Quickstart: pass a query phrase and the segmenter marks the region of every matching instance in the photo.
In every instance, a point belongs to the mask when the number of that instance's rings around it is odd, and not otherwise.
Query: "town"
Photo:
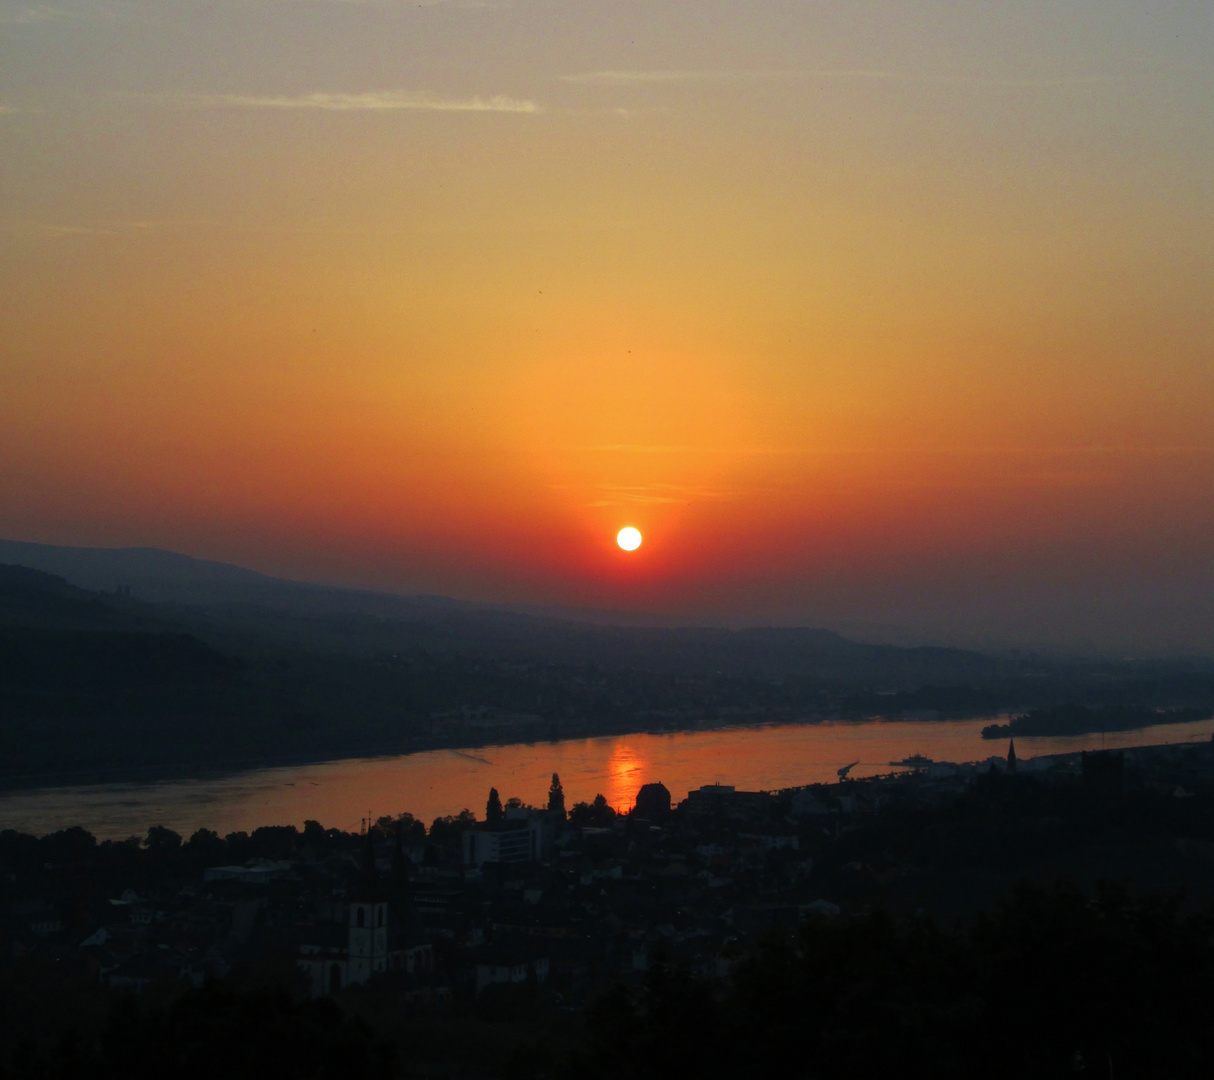
[[[536,808],[491,791],[481,815],[466,810],[425,825],[404,811],[365,820],[358,834],[329,829],[314,821],[221,836],[204,829],[187,838],[156,825],[142,838],[100,842],[78,827],[40,838],[0,832],[3,956],[0,974],[10,1004],[2,1020],[9,1040],[61,1038],[71,1025],[98,1022],[115,1000],[168,1001],[204,985],[276,986],[300,1000],[332,998],[354,1013],[382,1011],[384,999],[401,1015],[464,1015],[509,1007],[521,1015],[575,1017],[609,985],[640,986],[656,966],[671,966],[708,983],[722,979],[763,938],[804,924],[882,910],[964,917],[996,904],[1022,879],[1069,879],[1082,889],[1113,878],[1168,896],[1184,889],[1191,905],[1214,899],[1214,743],[1016,760],[1015,752],[968,766],[909,759],[905,769],[875,778],[817,785],[767,793],[703,786],[676,804],[661,781],[644,784],[626,813],[601,798],[567,807],[555,774],[547,805]]]

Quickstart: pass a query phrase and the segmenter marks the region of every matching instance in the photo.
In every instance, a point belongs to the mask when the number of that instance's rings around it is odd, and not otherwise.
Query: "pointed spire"
[[[374,835],[372,831],[367,831],[358,877],[358,892],[361,898],[368,900],[374,898],[379,891],[379,882],[375,859],[374,840]]]
[[[395,830],[395,834],[393,843],[391,877],[394,885],[407,884],[408,868],[404,854],[404,822],[398,820]]]
[[[1017,760],[1014,745],[1014,737],[1009,740],[1009,749],[1007,757],[1007,769],[1009,773],[1015,772],[1017,767]]]

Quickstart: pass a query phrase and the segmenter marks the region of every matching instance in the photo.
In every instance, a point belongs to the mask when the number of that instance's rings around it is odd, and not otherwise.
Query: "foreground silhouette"
[[[345,1017],[331,1001],[299,1003],[283,992],[261,991],[237,993],[220,985],[187,993],[166,1009],[140,1009],[132,998],[119,1005],[101,1038],[92,1042],[68,1036],[50,1055],[38,1055],[28,1048],[19,1048],[9,1069],[0,1071],[0,1076],[62,1078],[91,1076],[103,1080],[120,1077],[129,1080],[210,1080],[217,1077],[241,1080],[276,1076],[325,1080],[354,1077],[377,1080],[395,1075],[393,1055],[386,1045],[377,1041],[365,1025]]]
[[[587,1077],[635,1076],[836,1077],[929,1074],[938,1077],[1196,1077],[1209,1075],[1214,1033],[1207,1020],[1214,1001],[1214,949],[1209,916],[1182,916],[1174,903],[1131,899],[1120,889],[1106,885],[1094,901],[1071,889],[1022,886],[1007,902],[958,931],[945,931],[928,919],[877,914],[851,919],[814,919],[790,935],[772,938],[752,957],[741,961],[722,987],[659,964],[641,990],[613,989],[590,1013],[591,1050],[572,1072]]]

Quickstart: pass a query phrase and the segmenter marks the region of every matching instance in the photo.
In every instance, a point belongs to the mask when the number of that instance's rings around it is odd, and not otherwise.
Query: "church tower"
[[[379,887],[372,834],[368,833],[357,891],[349,906],[348,947],[348,984],[359,984],[367,982],[373,974],[386,973],[388,966],[388,904]]]
[[[1007,770],[1010,774],[1016,772],[1017,764],[1017,760],[1014,745],[1014,738],[1010,738],[1009,749],[1007,757]]]

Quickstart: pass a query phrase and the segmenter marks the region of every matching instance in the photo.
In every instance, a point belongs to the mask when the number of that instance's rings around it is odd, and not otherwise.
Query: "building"
[[[234,881],[247,884],[262,885],[284,878],[290,873],[291,866],[290,862],[275,862],[264,860],[258,860],[251,865],[241,866],[224,866],[207,868],[204,872],[204,881],[208,883],[220,881]]]
[[[361,901],[349,904],[347,927],[342,935],[319,935],[330,939],[300,946],[301,955],[297,963],[299,970],[308,976],[310,993],[313,998],[331,995],[350,985],[367,983],[371,976],[388,971],[388,919],[386,902]]]
[[[550,961],[544,948],[535,944],[521,941],[496,941],[483,947],[477,959],[476,970],[476,992],[478,996],[491,986],[500,985],[523,984],[533,977],[537,985],[544,985],[549,978]]]
[[[498,825],[482,827],[465,831],[462,836],[464,866],[480,868],[486,863],[517,863],[537,861],[543,858],[546,839],[552,830],[547,826],[547,813],[523,811],[521,815],[507,810],[507,819]]]
[[[672,802],[670,793],[663,783],[659,782],[643,784],[637,793],[634,805],[634,812],[637,817],[652,820],[662,820],[670,814]]]
[[[391,926],[388,902],[380,888],[375,869],[375,857],[372,837],[368,835],[356,898],[348,905],[344,934],[335,926],[315,935],[321,940],[302,945],[296,967],[308,977],[310,995],[315,998],[331,995],[351,985],[365,984],[374,976],[393,971],[420,973],[434,970],[433,946],[418,932],[410,936],[405,928]]]

